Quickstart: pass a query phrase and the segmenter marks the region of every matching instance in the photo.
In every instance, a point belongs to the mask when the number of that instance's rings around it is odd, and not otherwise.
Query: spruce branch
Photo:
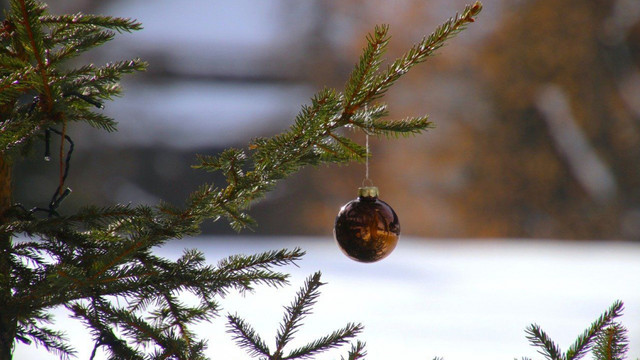
[[[596,321],[591,324],[591,326],[580,335],[567,351],[565,358],[567,360],[578,360],[589,351],[597,335],[615,319],[621,315],[623,310],[623,305],[621,301],[615,301],[607,311],[599,317]]]
[[[83,321],[91,330],[92,335],[96,344],[94,348],[104,347],[110,355],[110,359],[123,359],[142,360],[144,356],[115,334],[110,324],[105,318],[104,313],[99,312],[95,303],[90,307],[79,302],[73,302],[66,305],[66,308],[71,312],[73,317]]]
[[[133,19],[107,16],[83,14],[84,13],[75,13],[77,14],[61,15],[46,15],[40,16],[39,21],[44,24],[74,25],[95,26],[115,30],[119,32],[129,32],[141,30],[143,29],[142,24]]]
[[[58,68],[60,63],[86,51],[101,45],[113,38],[115,32],[139,30],[141,24],[129,19],[78,14],[57,16],[48,15],[44,5],[32,0],[11,0],[7,19],[3,24],[1,39],[4,51],[0,51],[0,107],[2,111],[0,153],[23,144],[51,125],[63,124],[63,132],[68,121],[84,121],[95,127],[110,131],[115,130],[115,121],[101,114],[91,112],[89,106],[103,107],[99,99],[107,100],[120,94],[121,90],[117,83],[123,74],[144,70],[147,64],[138,59],[110,63],[100,67],[86,65],[78,69],[70,70]],[[19,98],[28,93],[36,93],[36,107],[22,104]]]
[[[117,127],[116,128],[117,123],[112,119],[102,114],[90,111],[83,109],[74,110],[70,109],[70,114],[73,119],[80,121],[84,121],[94,128],[98,128],[104,130],[108,132],[112,132],[116,131]]]
[[[362,331],[363,325],[348,323],[345,327],[313,341],[299,348],[292,350],[284,357],[284,349],[289,343],[301,325],[304,318],[311,313],[311,308],[316,302],[319,295],[319,287],[323,285],[320,279],[321,273],[317,272],[307,278],[302,288],[298,291],[295,299],[289,306],[285,306],[285,314],[276,335],[276,347],[272,353],[266,344],[248,323],[236,315],[228,315],[228,330],[238,345],[243,348],[252,356],[265,356],[270,360],[303,359],[310,358],[319,353],[343,345]],[[364,356],[364,344],[358,341],[352,348],[349,354],[349,359],[358,359]]]
[[[21,61],[18,63],[12,63],[6,60],[1,62],[3,66],[7,66],[7,70],[12,67],[12,72],[2,76],[0,80],[0,105],[7,105],[15,101],[17,97],[36,86],[35,79],[36,73],[35,69]],[[3,122],[9,119],[2,119]]]
[[[314,341],[306,345],[292,351],[286,356],[282,358],[283,360],[288,359],[304,359],[311,358],[317,354],[333,348],[338,347],[346,343],[362,331],[364,327],[360,324],[355,324],[349,323],[344,328],[337,330],[332,333]]]
[[[292,250],[284,249],[276,251],[269,251],[257,254],[249,255],[234,255],[222,260],[218,263],[217,268],[212,274],[212,278],[219,282],[216,287],[221,295],[225,294],[227,288],[234,288],[242,293],[253,290],[255,285],[259,284],[263,284],[275,287],[280,287],[288,284],[288,275],[270,270],[273,268],[288,265],[294,265],[306,253],[298,248]],[[222,286],[225,284],[230,284],[227,286]]]
[[[39,16],[43,15],[46,7],[31,0],[14,0],[10,2],[11,13],[16,14],[21,14],[20,18],[14,24],[18,35],[21,39],[28,58],[36,63],[36,71],[39,72],[43,95],[43,108],[46,112],[50,111],[53,105],[53,100],[52,93],[49,82],[48,67],[45,60],[45,50],[43,44],[44,33],[38,23]]]
[[[355,360],[364,359],[364,357],[368,354],[365,350],[365,343],[360,341],[361,340],[357,340],[356,343],[351,345],[351,348],[348,353],[347,358],[346,360]],[[341,360],[345,360],[345,358],[341,356]]]
[[[541,348],[537,351],[550,360],[577,360],[581,358],[590,351],[595,342],[598,347],[598,351],[605,355],[608,350],[618,349],[619,351],[610,356],[620,356],[619,352],[624,350],[624,333],[623,329],[613,321],[622,314],[623,304],[621,301],[615,301],[605,313],[604,313],[585,330],[575,341],[569,348],[566,353],[563,354],[558,345],[552,341],[549,337],[538,325],[534,324],[530,325],[526,330],[527,338],[532,345]],[[607,340],[607,334],[612,335],[612,341]]]
[[[374,100],[384,95],[389,87],[416,65],[423,62],[438,49],[445,45],[446,41],[465,29],[468,24],[474,22],[476,17],[482,9],[482,3],[476,2],[472,5],[466,6],[462,14],[458,14],[441,25],[430,35],[414,46],[402,56],[395,61],[387,68],[386,72],[377,77],[368,92],[366,99]]]
[[[262,253],[249,255],[233,255],[221,260],[217,266],[225,271],[243,271],[249,268],[257,268],[266,269],[274,266],[278,267],[288,265],[296,265],[296,261],[299,261],[306,253],[298,247],[297,247],[292,250],[287,249],[266,251]]]
[[[265,356],[270,357],[271,352],[266,344],[256,332],[251,325],[250,325],[236,315],[228,315],[228,332],[232,334],[234,339],[238,345],[247,351],[252,356]]]
[[[144,319],[143,317],[131,312],[124,308],[118,308],[104,301],[100,301],[94,310],[105,321],[118,329],[136,345],[142,348],[157,346],[161,348],[165,358],[170,357],[178,359],[187,359],[186,354],[190,351],[186,343],[181,337],[176,335],[172,328],[167,329],[161,324],[158,325]]]
[[[75,357],[76,351],[68,344],[68,340],[62,332],[45,327],[38,326],[35,324],[23,324],[25,323],[19,325],[18,330],[16,335],[16,339],[24,343],[29,345],[33,342],[41,346],[46,350],[55,354],[62,359],[68,359]]]
[[[598,333],[593,348],[593,352],[595,360],[621,360],[625,359],[628,349],[629,342],[627,336],[627,329],[617,322],[614,322]]]
[[[364,101],[363,97],[366,93],[363,90],[371,85],[382,61],[382,56],[385,51],[389,41],[388,31],[390,27],[387,25],[375,26],[374,33],[367,36],[367,45],[362,54],[345,87],[345,108],[347,112],[353,112],[352,108],[357,104]]]
[[[261,198],[279,180],[307,165],[363,161],[365,153],[362,147],[338,133],[344,127],[358,127],[368,132],[389,137],[418,134],[434,126],[426,117],[409,118],[401,121],[386,121],[380,119],[387,114],[385,105],[372,103],[383,96],[387,89],[412,67],[424,61],[449,39],[459,32],[478,15],[482,7],[478,1],[473,6],[467,6],[463,12],[438,27],[434,33],[417,44],[403,56],[392,63],[386,71],[380,73],[379,68],[389,39],[387,26],[378,26],[367,38],[367,45],[346,84],[344,93],[324,88],[311,99],[311,104],[304,106],[287,132],[268,138],[259,138],[252,141],[249,146],[250,154],[240,150],[231,149],[218,156],[199,156],[199,163],[193,167],[209,171],[222,170],[227,177],[227,186],[223,188],[208,186],[194,194],[190,203],[193,208],[198,203],[214,205],[207,209],[201,208],[199,213],[214,218],[226,216],[235,230],[253,223],[244,212],[251,203]],[[371,105],[371,110],[365,109],[365,105]]]
[[[86,51],[94,47],[99,46],[113,39],[116,34],[110,31],[102,31],[96,28],[86,28],[74,31],[72,34],[63,39],[59,39],[60,42],[65,44],[59,48],[50,53],[49,57],[49,61],[52,65],[56,65],[60,61],[69,59],[76,56],[82,52]]]
[[[302,320],[310,313],[312,307],[316,302],[320,294],[319,287],[324,284],[320,282],[321,272],[316,272],[307,279],[304,285],[298,292],[295,300],[289,306],[285,307],[285,314],[282,322],[276,336],[276,353],[281,354],[284,347],[291,339],[301,325]]]
[[[67,343],[68,340],[63,332],[52,329],[44,325],[52,324],[53,316],[43,311],[34,311],[29,318],[20,319],[17,329],[16,340],[28,344],[34,343],[38,346],[41,346],[48,351],[56,354],[62,359],[68,359],[75,356],[75,351]]]
[[[557,344],[553,342],[547,334],[536,324],[531,324],[526,330],[527,338],[533,346],[539,347],[541,349],[537,351],[543,355],[549,360],[565,360],[564,356],[561,350]]]
[[[402,136],[406,137],[418,134],[427,129],[435,128],[435,125],[429,120],[428,116],[408,118],[398,121],[388,121],[375,119],[369,120],[354,120],[353,123],[364,128],[371,134],[380,135],[384,135],[387,137],[395,137]]]

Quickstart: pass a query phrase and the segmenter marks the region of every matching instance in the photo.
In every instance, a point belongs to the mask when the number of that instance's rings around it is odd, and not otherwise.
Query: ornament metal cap
[[[374,197],[378,197],[379,193],[378,188],[374,186],[368,186],[364,187],[360,187],[358,190],[358,196],[361,197],[369,197],[373,198]]]

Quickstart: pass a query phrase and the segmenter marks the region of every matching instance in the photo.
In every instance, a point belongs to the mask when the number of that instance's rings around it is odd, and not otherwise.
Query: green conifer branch
[[[232,333],[237,344],[253,356],[263,356],[271,360],[302,359],[311,358],[321,352],[343,345],[362,331],[362,325],[349,323],[345,327],[313,341],[304,346],[293,350],[284,356],[284,350],[291,340],[301,325],[302,320],[311,312],[311,308],[316,302],[319,295],[319,287],[323,285],[320,272],[316,272],[307,279],[291,304],[285,307],[285,312],[283,320],[276,335],[276,346],[273,353],[253,328],[247,322],[236,315],[228,315],[228,332]],[[365,355],[364,344],[358,341],[352,348],[349,354],[349,359],[359,359]]]
[[[223,208],[235,229],[251,224],[250,218],[242,213],[248,205],[262,197],[279,180],[307,165],[316,165],[326,163],[339,163],[365,159],[362,147],[337,134],[338,130],[347,126],[357,126],[378,135],[392,136],[416,134],[434,126],[426,117],[411,118],[400,121],[385,121],[378,119],[386,114],[386,106],[372,103],[372,111],[363,107],[381,97],[388,88],[412,67],[425,60],[447,40],[463,29],[468,23],[472,22],[482,8],[479,2],[472,6],[468,6],[462,14],[452,18],[395,62],[382,74],[377,73],[388,39],[386,26],[376,27],[374,34],[368,36],[368,44],[346,85],[344,95],[332,89],[324,89],[313,97],[310,106],[304,106],[289,131],[267,139],[262,138],[254,140],[248,147],[253,151],[249,157],[243,152],[233,152],[234,161],[252,166],[242,178],[244,186],[240,187],[236,177],[223,189],[207,188],[195,196],[199,201],[209,203],[218,201],[215,208]],[[226,152],[218,157],[199,157],[200,163],[193,167],[211,171],[221,170],[228,173],[231,153]],[[229,195],[234,195],[235,199],[228,202]],[[222,215],[216,212],[212,217]]]
[[[35,86],[33,79],[35,74],[35,69],[21,62],[17,63],[0,59],[3,60],[1,64],[6,67],[7,70],[12,69],[11,73],[2,72],[3,77],[0,80],[0,104],[8,104],[16,99],[16,97],[26,92]]]
[[[347,358],[346,360],[353,360],[364,359],[364,358],[367,354],[365,350],[365,343],[360,341],[361,340],[357,340],[356,343],[351,345],[351,348],[348,353]],[[344,357],[341,356],[341,360],[345,360]]]
[[[532,345],[541,348],[538,352],[545,356],[548,360],[577,360],[581,358],[590,351],[595,342],[598,349],[597,354],[602,353],[605,357],[608,350],[615,351],[614,357],[623,357],[626,350],[624,343],[626,338],[624,336],[625,332],[624,328],[613,322],[617,317],[621,316],[623,309],[623,303],[620,301],[615,301],[605,313],[604,313],[595,321],[581,334],[564,354],[560,349],[538,325],[534,324],[530,325],[526,330],[527,338]],[[612,335],[612,343],[608,339],[608,334]]]
[[[167,331],[162,324],[154,324],[140,316],[133,313],[124,308],[118,308],[106,302],[102,301],[95,309],[112,326],[116,327],[140,349],[157,346],[161,348],[164,358],[187,359],[186,355],[189,350],[184,340],[175,335],[175,331]],[[136,350],[139,354],[144,356],[144,351]]]
[[[121,90],[117,84],[123,74],[144,70],[146,64],[138,59],[110,63],[102,67],[86,66],[70,71],[57,68],[59,63],[112,39],[115,31],[131,31],[141,29],[140,24],[130,19],[82,15],[54,16],[46,15],[46,6],[31,0],[13,0],[10,4],[10,11],[0,34],[2,49],[0,60],[2,78],[0,82],[0,106],[2,110],[0,146],[0,152],[4,152],[23,143],[48,126],[67,121],[85,121],[91,125],[109,131],[115,130],[115,121],[101,114],[91,113],[90,106],[102,106],[95,98],[107,100],[120,94]],[[18,97],[31,91],[37,92],[37,108],[19,103]]]
[[[213,310],[217,309],[214,302],[208,302],[202,306],[194,308],[183,308],[168,298],[168,294],[174,291],[192,288],[192,292],[200,294],[204,291],[208,293],[223,293],[225,288],[231,287],[236,288],[240,285],[245,289],[252,289],[252,282],[280,285],[286,281],[286,275],[278,274],[271,274],[267,271],[251,272],[252,268],[269,269],[270,263],[285,264],[300,258],[303,254],[299,251],[282,250],[278,252],[269,252],[253,256],[248,259],[243,258],[236,262],[237,257],[221,261],[221,269],[217,270],[210,267],[198,269],[204,259],[201,253],[189,253],[179,260],[176,267],[169,262],[160,262],[166,268],[153,274],[134,273],[137,271],[149,271],[149,264],[136,270],[131,268],[125,269],[120,273],[113,271],[99,278],[83,276],[67,266],[64,278],[72,279],[77,289],[75,293],[69,292],[68,285],[66,291],[53,290],[53,294],[64,294],[64,299],[52,299],[49,295],[47,302],[51,307],[54,303],[63,303],[76,298],[86,298],[92,289],[105,282],[110,283],[115,280],[138,277],[146,281],[133,281],[125,285],[121,280],[113,295],[138,294],[138,299],[165,298],[160,311],[172,311],[174,320],[169,327],[178,327],[184,336],[182,341],[197,343],[188,331],[188,325],[203,320],[208,320]],[[168,345],[178,340],[159,337],[155,339],[143,339],[143,335],[155,329],[147,323],[140,323],[141,319],[129,318],[123,326],[128,326],[130,335],[137,331],[137,341],[163,341]],[[112,316],[119,317],[123,312],[114,310]],[[191,275],[197,270],[203,270],[197,272],[196,276]],[[203,290],[207,285],[212,288]],[[98,257],[96,263],[102,263]],[[34,293],[41,293],[35,288]],[[134,310],[141,310],[139,306]]]
[[[329,135],[331,139],[331,143],[336,143],[339,149],[348,154],[353,154],[350,159],[353,161],[364,158],[366,155],[366,151],[364,147],[358,144],[347,137],[331,133]]]
[[[565,360],[564,356],[561,350],[557,344],[551,340],[551,338],[536,324],[531,324],[526,330],[527,338],[532,345],[540,348],[539,353],[545,356],[546,359],[551,360]]]
[[[382,56],[386,50],[390,38],[388,35],[388,25],[375,26],[374,33],[367,36],[367,45],[362,54],[345,87],[345,112],[349,113],[353,113],[353,107],[357,104],[361,103],[366,99],[363,99],[364,94],[363,89],[369,87],[372,83],[382,61]]]
[[[61,61],[69,59],[76,56],[82,52],[86,51],[92,48],[103,44],[113,39],[116,34],[110,31],[101,31],[97,28],[86,28],[74,31],[71,35],[59,40],[62,43],[68,43],[62,47],[53,51],[50,55],[48,60],[53,65],[55,65]]]
[[[302,320],[310,313],[312,307],[316,302],[320,294],[319,287],[323,285],[320,281],[321,273],[317,272],[307,278],[304,285],[298,292],[295,300],[289,306],[285,307],[285,314],[282,322],[276,336],[276,353],[281,354],[285,346],[291,339],[301,325]]]
[[[43,95],[42,106],[45,112],[50,111],[53,104],[53,95],[49,84],[48,67],[45,57],[45,50],[43,44],[44,35],[38,23],[38,19],[45,11],[45,7],[33,1],[27,0],[14,0],[9,3],[13,14],[21,14],[19,21],[14,22],[16,31],[21,40],[28,57],[32,61],[36,63],[36,71],[39,72]]]
[[[597,335],[593,349],[593,355],[596,360],[621,360],[625,359],[628,349],[629,342],[627,336],[627,329],[620,324],[614,322]]]
[[[141,30],[143,29],[142,24],[132,19],[107,16],[85,14],[81,13],[75,13],[77,14],[61,15],[44,15],[40,16],[39,21],[45,25],[56,24],[67,27],[71,25],[78,26],[96,26],[114,30],[120,32],[129,32]]]
[[[117,130],[117,122],[109,117],[99,113],[95,113],[86,109],[69,109],[69,113],[72,119],[79,121],[83,121],[87,123],[92,127],[104,130],[108,132],[113,132]]]
[[[270,357],[271,352],[266,344],[255,331],[251,325],[250,325],[244,320],[235,315],[228,314],[228,332],[232,334],[234,339],[239,346],[243,348],[252,356],[263,356]]]
[[[95,305],[93,308],[79,302],[72,302],[64,306],[73,314],[73,317],[83,321],[91,331],[92,335],[96,339],[96,349],[99,347],[104,347],[113,359],[127,359],[142,360],[143,356],[137,351],[118,336],[115,333],[110,326],[111,324],[105,319],[103,314],[99,312]]]
[[[465,29],[468,24],[474,22],[476,17],[482,9],[482,3],[476,2],[472,5],[468,5],[462,13],[450,19],[438,27],[430,36],[426,37],[390,65],[385,73],[379,75],[370,88],[365,98],[373,100],[379,98],[385,94],[389,87],[416,65],[423,62],[437,50],[443,46],[451,38],[461,31]]]
[[[570,347],[567,351],[565,357],[566,360],[578,360],[589,351],[594,341],[596,336],[616,318],[620,316],[623,310],[623,305],[621,301],[616,301],[611,307],[594,322],[591,325],[588,329],[584,331]]]
[[[358,120],[352,121],[357,125],[366,129],[369,133],[377,135],[383,135],[387,137],[395,137],[402,136],[406,137],[419,134],[424,130],[435,128],[435,125],[430,121],[428,116],[421,117],[408,118],[397,121],[389,121],[374,119],[368,121]]]
[[[311,358],[316,355],[327,350],[338,347],[348,342],[352,338],[356,336],[363,330],[363,326],[360,324],[355,324],[349,323],[344,328],[337,330],[332,333],[314,341],[304,346],[292,351],[286,356],[282,358],[283,360],[290,359],[304,359]]]
[[[19,324],[16,339],[24,343],[29,345],[33,342],[41,346],[46,350],[55,354],[62,359],[69,359],[75,356],[76,352],[68,343],[68,339],[65,337],[63,332],[58,331],[30,322]]]

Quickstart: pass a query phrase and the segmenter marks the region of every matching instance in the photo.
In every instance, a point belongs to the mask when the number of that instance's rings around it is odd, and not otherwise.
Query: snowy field
[[[280,269],[292,274],[291,286],[278,290],[262,288],[244,297],[235,294],[223,299],[224,313],[237,313],[253,325],[270,346],[282,315],[282,306],[288,305],[307,276],[319,270],[323,273],[322,295],[298,335],[296,345],[301,345],[352,322],[361,322],[366,328],[359,338],[366,342],[369,360],[398,359],[432,359],[438,355],[447,360],[509,360],[526,356],[536,359],[543,358],[526,342],[524,328],[536,322],[565,350],[579,334],[617,299],[626,303],[622,323],[629,329],[630,347],[628,359],[640,358],[640,244],[621,242],[557,242],[538,240],[497,240],[485,241],[401,239],[394,253],[379,263],[369,264],[356,263],[343,256],[331,238],[220,238],[216,237],[170,243],[157,251],[163,256],[175,258],[186,248],[198,248],[205,252],[209,261],[213,263],[227,255],[300,246],[308,253],[298,266]],[[210,358],[235,360],[252,358],[234,344],[226,330],[224,316],[198,328],[201,337],[208,339]],[[88,333],[75,321],[65,319],[61,311],[57,323],[67,331],[78,351],[78,359],[88,359],[92,346]],[[41,350],[18,345],[14,359],[56,359]],[[347,353],[347,346],[320,356],[316,359],[339,359]]]

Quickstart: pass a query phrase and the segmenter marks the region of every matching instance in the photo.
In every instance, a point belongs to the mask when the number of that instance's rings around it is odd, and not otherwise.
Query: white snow
[[[227,238],[208,237],[191,240],[172,242],[158,250],[158,254],[176,259],[185,248],[198,248],[204,251],[210,264],[235,252],[249,254],[272,249],[302,247],[308,253],[298,266],[280,269],[292,274],[291,286],[278,290],[263,287],[245,297],[235,294],[223,299],[224,313],[212,323],[199,325],[198,334],[209,341],[209,354],[213,359],[250,359],[248,355],[234,344],[225,327],[225,313],[237,313],[253,325],[267,343],[272,345],[282,314],[282,307],[289,304],[306,277],[320,269],[324,283],[319,301],[296,338],[298,346],[330,332],[350,322],[362,322],[366,327],[359,339],[367,342],[368,360],[399,359],[431,359],[439,355],[448,360],[508,360],[525,356],[537,359],[542,357],[526,342],[524,328],[536,322],[566,351],[571,342],[618,298],[626,304],[621,322],[629,329],[630,346],[629,359],[640,357],[640,290],[637,283],[640,270],[640,244],[627,242],[578,242],[535,240],[431,240],[402,238],[394,253],[380,262],[372,264],[357,263],[346,258],[330,238]],[[61,318],[57,325],[67,330],[82,359],[88,358],[92,345],[87,331],[74,321]],[[17,346],[15,359],[55,359],[34,348]],[[321,355],[317,359],[336,359],[346,354],[347,347]]]

